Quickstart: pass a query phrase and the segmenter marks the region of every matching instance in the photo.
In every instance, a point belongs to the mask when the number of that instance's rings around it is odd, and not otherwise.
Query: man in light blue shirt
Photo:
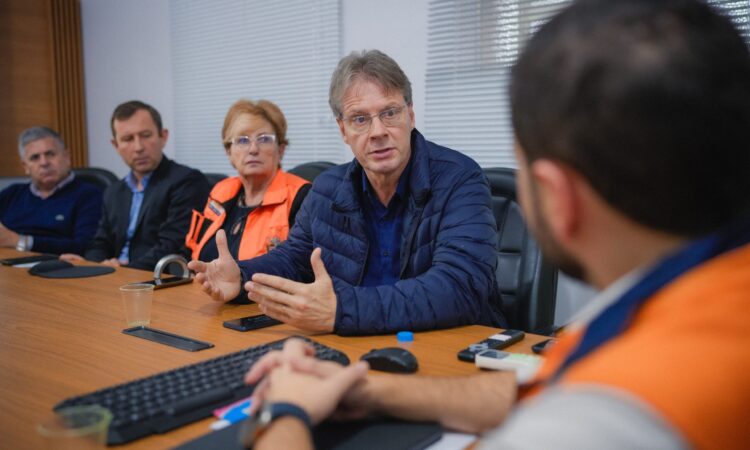
[[[104,210],[102,219],[93,241],[85,253],[85,259],[113,266],[126,266],[151,271],[159,259],[170,254],[180,254],[189,257],[183,242],[188,230],[193,209],[200,210],[205,203],[209,190],[209,185],[203,174],[198,171],[176,163],[162,154],[168,138],[168,130],[163,128],[160,114],[151,106],[139,101],[131,101],[118,105],[111,118],[112,144],[131,170],[123,180],[110,186],[104,195]],[[69,259],[81,258],[75,255],[63,255]]]
[[[130,243],[135,232],[138,216],[143,202],[145,190],[151,177],[152,173],[145,175],[141,180],[140,186],[132,171],[125,177],[124,181],[130,189],[132,193],[132,201],[130,209],[129,219],[125,244],[118,258],[118,262],[124,265],[128,264],[129,258]]]

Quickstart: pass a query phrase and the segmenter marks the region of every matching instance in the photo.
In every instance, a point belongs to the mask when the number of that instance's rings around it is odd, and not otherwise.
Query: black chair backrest
[[[203,173],[206,178],[208,182],[211,187],[215,186],[218,182],[229,177],[225,174],[221,173]]]
[[[287,171],[308,181],[313,182],[318,175],[329,168],[334,166],[337,164],[326,161],[315,161],[313,162],[303,163]]]
[[[83,168],[76,168],[72,169],[78,179],[89,183],[99,187],[103,190],[115,183],[119,180],[115,174],[106,169],[93,167],[87,167]]]
[[[557,282],[557,270],[545,261],[538,246],[526,226],[516,197],[515,170],[508,168],[485,168],[484,172],[488,179],[491,188],[493,212],[498,226],[498,263],[496,275],[502,310],[508,320],[510,328],[545,334],[550,333],[554,325]]]

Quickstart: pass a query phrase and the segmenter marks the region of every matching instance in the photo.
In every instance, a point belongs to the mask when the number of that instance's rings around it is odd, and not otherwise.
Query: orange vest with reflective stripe
[[[245,260],[266,253],[282,241],[287,239],[289,231],[289,214],[294,200],[300,188],[309,182],[297,176],[285,172],[279,169],[267,189],[260,205],[248,214],[239,247],[238,255],[233,255],[239,260]],[[242,187],[242,183],[239,177],[231,177],[223,180],[216,184],[212,190],[202,214],[194,210],[190,228],[184,244],[192,251],[192,259],[198,259],[203,247],[216,233],[222,226],[227,215],[224,204],[236,197]]]
[[[630,326],[619,336],[605,343],[572,365],[557,381],[559,387],[573,387],[577,384],[602,385],[628,392],[650,406],[678,431],[696,449],[746,449],[750,443],[750,244],[723,254],[684,274],[657,292],[639,309]],[[536,380],[543,382],[551,377],[574,349],[583,335],[583,330],[573,330],[563,335],[555,346],[551,347]],[[538,393],[545,384],[531,384],[535,386],[523,395],[524,400]]]

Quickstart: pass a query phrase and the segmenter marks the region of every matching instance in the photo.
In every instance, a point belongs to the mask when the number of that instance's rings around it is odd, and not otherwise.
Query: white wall
[[[568,324],[581,309],[597,293],[594,289],[587,285],[564,275],[559,273],[556,302],[555,321],[555,325],[561,326]]]
[[[133,99],[139,99],[153,105],[161,114],[166,128],[170,129],[173,138],[181,131],[172,128],[174,113],[169,16],[169,0],[81,0],[87,123],[90,165],[108,168],[120,176],[127,174],[127,168],[110,144],[111,134],[108,121],[116,104]],[[378,48],[394,58],[412,81],[417,127],[421,127],[424,101],[424,82],[426,63],[427,0],[384,0],[376,2],[369,0],[342,0],[342,56],[353,50]],[[172,142],[168,142],[165,153],[174,158]]]
[[[427,50],[427,32],[428,0],[381,0],[377,1],[367,0],[342,0],[342,36],[344,54],[365,49],[379,49],[397,61],[412,83],[413,98],[416,117],[416,125],[418,129],[422,128],[425,102],[425,81]]]
[[[161,113],[164,126],[172,132],[173,102],[168,0],[81,0],[87,127],[90,166],[106,167],[122,177],[129,171],[111,144],[111,134],[109,122],[114,107],[125,101],[136,99],[149,103]],[[172,143],[168,142],[164,152],[170,157],[175,156]]]
[[[174,111],[169,21],[169,0],[81,0],[88,137],[90,165],[108,168],[123,177],[128,171],[110,143],[109,119],[114,107],[123,101],[139,99],[151,104],[161,112],[165,127],[169,129],[173,137],[181,131],[172,128]],[[377,48],[393,57],[400,65],[412,82],[417,128],[423,128],[427,42],[428,0],[342,0],[342,56],[354,50]],[[558,289],[556,323],[563,324],[593,295],[593,291],[562,276]],[[172,144],[168,143],[164,153],[171,157],[175,156]]]

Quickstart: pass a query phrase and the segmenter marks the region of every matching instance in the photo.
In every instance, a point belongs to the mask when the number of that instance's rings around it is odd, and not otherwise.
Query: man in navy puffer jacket
[[[288,239],[266,255],[236,264],[226,252],[210,263],[194,261],[190,264],[205,292],[218,301],[247,298],[240,286],[265,314],[304,329],[345,335],[384,333],[400,330],[426,330],[467,324],[504,325],[497,298],[494,275],[497,258],[495,249],[496,227],[491,208],[490,189],[478,164],[460,153],[429,142],[415,129],[410,82],[392,58],[375,50],[351,54],[342,59],[331,80],[330,103],[345,142],[352,148],[355,158],[352,162],[332,168],[317,177],[298,214]],[[222,246],[226,237],[217,235],[217,246]]]

